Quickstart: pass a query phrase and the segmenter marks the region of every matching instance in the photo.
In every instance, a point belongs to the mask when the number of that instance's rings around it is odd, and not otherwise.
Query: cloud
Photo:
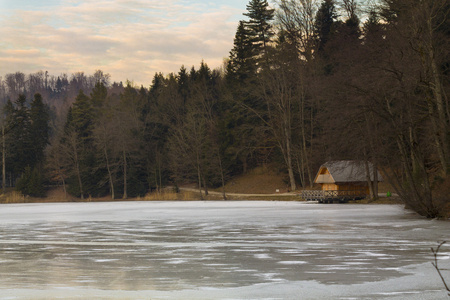
[[[177,72],[182,65],[188,66],[197,65],[203,60],[212,68],[219,67],[231,48],[238,20],[242,15],[242,10],[228,5],[226,1],[210,2],[173,0],[159,1],[137,0],[81,1],[67,0],[56,6],[53,2],[48,5],[32,9],[28,5],[26,10],[14,9],[0,15],[0,34],[3,38],[0,42],[0,69],[3,74],[19,71],[28,73],[44,70],[54,73],[83,71],[89,73],[99,69],[111,74],[113,81],[133,80],[140,84],[149,85],[155,72]]]

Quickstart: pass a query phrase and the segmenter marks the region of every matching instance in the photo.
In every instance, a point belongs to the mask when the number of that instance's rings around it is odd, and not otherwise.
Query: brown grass
[[[163,191],[161,192],[156,192],[150,193],[146,195],[142,199],[142,200],[149,201],[160,201],[179,200],[198,200],[199,198],[196,194],[196,193],[188,191],[183,191],[178,193],[171,191]]]
[[[225,186],[225,191],[228,193],[235,193],[258,194],[273,194],[277,192],[278,189],[280,193],[288,192],[288,183],[286,176],[283,174],[278,174],[272,170],[271,172],[271,167],[265,166],[256,168],[243,175],[235,177],[229,182]],[[221,192],[221,188],[216,190]]]
[[[287,192],[287,177],[283,174],[278,174],[269,167],[260,167],[250,171],[244,175],[236,177],[227,184],[225,188],[228,200],[265,200],[300,201],[299,197],[294,193],[286,197],[287,194],[278,196],[272,194],[277,194],[276,189],[281,194]],[[62,187],[58,187],[49,190],[46,198],[41,198],[25,197],[12,189],[8,189],[5,195],[0,195],[0,203],[20,203],[53,202],[112,201],[109,196],[98,198],[81,199],[64,193]],[[201,200],[200,194],[193,185],[191,190],[183,190],[177,193],[172,188],[168,188],[160,192],[149,193],[143,197],[132,198],[126,199],[129,201],[186,201]],[[450,218],[450,201],[447,199],[450,194],[450,177],[438,187],[437,186],[435,197],[438,198],[443,212],[443,216]],[[355,203],[384,204],[402,204],[403,202],[397,197],[382,197],[374,202],[367,200],[358,201]],[[207,196],[203,195],[203,200],[223,200],[221,192],[223,188],[218,188]],[[391,186],[385,182],[379,184],[379,193],[385,193],[388,191],[394,192]],[[237,194],[242,195],[231,195],[228,193]],[[116,199],[116,201],[122,201],[122,199]]]
[[[3,203],[24,203],[26,199],[21,193],[13,190],[14,191],[10,191],[0,196],[0,202]]]

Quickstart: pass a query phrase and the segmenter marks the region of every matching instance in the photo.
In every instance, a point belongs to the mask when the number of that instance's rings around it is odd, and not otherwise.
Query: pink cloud
[[[243,15],[241,10],[226,5],[226,0],[221,7],[198,3],[189,6],[182,1],[149,1],[102,0],[98,1],[66,1],[50,10],[36,10],[9,11],[10,17],[0,20],[0,53],[4,55],[0,62],[0,69],[4,73],[19,71],[30,73],[40,70],[47,70],[54,73],[83,71],[90,72],[98,68],[112,75],[112,80],[119,81],[132,80],[140,84],[149,85],[155,72],[177,72],[182,65],[188,67],[199,64],[202,59],[212,68],[219,67],[231,49],[234,35],[237,25],[236,18]]]

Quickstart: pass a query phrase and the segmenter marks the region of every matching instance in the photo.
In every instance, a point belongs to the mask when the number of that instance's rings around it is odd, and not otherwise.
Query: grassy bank
[[[0,196],[0,204],[27,203],[46,203],[69,202],[97,202],[120,201],[196,201],[200,200],[209,201],[224,201],[222,193],[215,191],[211,191],[206,197],[204,193],[202,198],[197,190],[182,190],[177,193],[171,189],[167,189],[161,192],[156,192],[150,193],[142,197],[123,199],[111,199],[111,197],[92,198],[92,197],[83,199],[64,194],[63,188],[53,188],[48,191],[47,197],[40,198],[25,196],[14,190],[9,190]],[[227,201],[243,201],[247,200],[258,201],[303,201],[299,196],[294,193],[266,194],[249,194],[227,193]],[[348,205],[357,204],[365,204],[369,205],[386,204],[403,204],[403,201],[397,197],[381,197],[375,201],[367,199],[351,202]],[[445,211],[444,218],[450,219],[450,202]]]
[[[25,196],[14,190],[9,190],[4,194],[0,196],[0,203],[41,203],[64,202],[96,202],[119,201],[191,201],[202,200],[215,201],[224,200],[222,192],[215,190],[210,191],[207,196],[203,191],[201,196],[198,190],[190,188],[185,188],[176,193],[171,187],[160,192],[153,192],[141,197],[122,199],[121,198],[113,199],[109,196],[101,197],[100,198],[90,197],[83,199],[72,196],[64,193],[63,188],[52,188],[47,192],[47,196],[43,198]],[[253,194],[240,193],[226,193],[226,200],[250,200],[273,201],[303,201],[296,193]],[[356,201],[357,203],[378,204],[385,204],[402,203],[396,198],[381,198],[374,202],[367,200]]]

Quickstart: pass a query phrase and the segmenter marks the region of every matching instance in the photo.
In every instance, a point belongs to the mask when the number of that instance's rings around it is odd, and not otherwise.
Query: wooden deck
[[[353,190],[302,190],[299,195],[302,199],[308,201],[317,201],[320,203],[345,203],[352,200],[359,200],[363,199],[367,196],[365,191]]]

